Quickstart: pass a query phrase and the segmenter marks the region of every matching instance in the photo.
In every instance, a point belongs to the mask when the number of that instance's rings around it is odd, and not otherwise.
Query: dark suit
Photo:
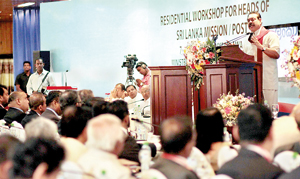
[[[158,170],[162,173],[169,179],[198,179],[197,175],[192,171],[191,171],[184,167],[170,160],[162,158],[158,158],[155,162],[155,164],[150,167]]]
[[[24,128],[25,128],[25,125],[33,119],[39,117],[39,115],[33,110],[32,110],[28,113],[30,114],[28,114],[22,119],[21,123]]]
[[[10,124],[14,121],[18,121],[16,122],[21,123],[22,119],[27,115],[25,113],[15,108],[11,108],[13,107],[9,108],[5,116],[4,115],[4,120],[9,124]]]
[[[119,158],[122,158],[127,159],[133,161],[139,162],[138,154],[140,149],[140,146],[139,146],[134,138],[130,136],[128,136],[124,144],[124,148],[122,152],[119,156]]]
[[[217,173],[220,174],[224,174],[229,176],[235,179],[271,179],[279,177],[279,175],[283,173],[284,172],[280,168],[273,165],[260,155],[256,153],[245,148],[241,148],[241,149],[238,156],[232,160],[226,163],[221,167]]]
[[[300,178],[300,167],[297,168],[289,173],[284,174],[279,177],[279,179],[295,179]]]
[[[3,119],[7,112],[8,111],[0,106],[0,119]]]
[[[59,119],[55,113],[47,108],[42,114],[41,116],[51,120],[57,124],[60,119]]]

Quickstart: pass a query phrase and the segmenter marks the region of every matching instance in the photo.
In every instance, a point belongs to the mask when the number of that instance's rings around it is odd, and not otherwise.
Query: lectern
[[[195,99],[195,106],[199,107],[194,112],[205,109],[212,106],[217,100],[221,94],[230,92],[231,94],[235,94],[236,90],[239,90],[239,93],[245,93],[246,96],[252,96],[256,95],[255,102],[262,102],[262,63],[254,61],[254,56],[248,55],[241,51],[237,44],[232,46],[225,46],[220,48],[222,52],[220,58],[219,64],[210,64],[204,65],[204,83],[201,87],[197,94],[199,97]]]
[[[164,120],[175,115],[186,115],[192,117],[192,87],[190,77],[187,73],[186,66],[155,66],[149,67],[151,71],[151,87],[150,91],[151,97],[151,109],[152,123],[158,125]],[[154,133],[156,134],[158,133],[158,129],[159,128],[155,127]]]

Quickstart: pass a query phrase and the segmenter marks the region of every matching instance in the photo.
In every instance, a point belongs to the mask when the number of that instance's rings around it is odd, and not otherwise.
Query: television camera
[[[136,54],[131,55],[131,54],[126,55],[128,56],[124,56],[126,60],[125,63],[124,61],[121,67],[124,68],[122,67],[127,67],[127,79],[125,85],[126,86],[132,84],[136,85],[134,84],[135,82],[135,78],[133,76],[134,72],[134,68],[136,64],[136,63],[138,60],[136,56]]]

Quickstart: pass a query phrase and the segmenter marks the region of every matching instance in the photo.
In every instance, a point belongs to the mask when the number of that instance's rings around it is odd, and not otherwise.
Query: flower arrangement
[[[293,86],[295,86],[299,88],[300,90],[300,35],[295,42],[294,40],[294,46],[288,56],[287,54],[286,62],[288,70],[288,72],[287,76],[292,82],[293,80]]]
[[[203,79],[204,71],[202,66],[205,64],[214,64],[218,63],[219,58],[216,54],[220,52],[220,49],[216,50],[216,48],[214,42],[208,38],[207,42],[203,41],[199,41],[199,40],[188,42],[187,46],[184,49],[184,56],[186,59],[186,69],[188,70],[188,74],[191,76],[191,80],[195,82],[195,86],[198,90],[203,83]]]
[[[254,101],[254,97],[245,97],[245,93],[239,94],[237,89],[235,97],[232,93],[231,95],[229,91],[227,95],[225,94],[220,95],[220,98],[218,98],[215,104],[212,105],[217,108],[218,108],[221,113],[224,120],[225,125],[228,126],[232,126],[237,123],[236,122],[237,117],[240,111],[241,110],[245,108],[249,105]]]

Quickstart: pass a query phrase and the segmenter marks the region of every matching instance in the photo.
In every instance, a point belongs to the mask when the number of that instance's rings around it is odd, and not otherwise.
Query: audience
[[[185,179],[185,178],[194,179],[198,178],[194,172],[190,170],[187,164],[187,159],[196,143],[196,133],[193,129],[192,119],[187,118],[173,117],[162,122],[161,126],[160,131],[162,147],[164,152],[157,160],[151,168],[157,169],[162,173],[168,178]]]
[[[0,84],[0,119],[3,119],[5,115],[7,112],[8,111],[4,108],[7,106],[8,102],[9,94],[8,96],[8,91],[6,86]]]
[[[141,93],[144,99],[145,100],[141,103],[142,115],[144,116],[148,116],[152,115],[150,113],[150,86],[148,85],[143,85],[141,88]]]
[[[128,135],[128,129],[130,122],[129,114],[127,104],[125,101],[121,100],[116,100],[109,104],[108,103],[107,111],[108,113],[116,115],[121,121],[122,129],[125,135],[127,136],[125,141],[124,148],[119,157],[120,158],[128,159],[129,160],[139,162],[138,154],[140,149],[140,148],[135,139],[132,137]]]
[[[110,103],[106,101],[98,101],[93,105],[92,112],[93,117],[95,117],[101,114],[103,114],[107,113],[107,105]]]
[[[59,98],[59,102],[61,107],[61,109],[63,112],[65,108],[66,109],[69,106],[81,106],[79,105],[80,101],[79,97],[76,91],[71,90],[67,90],[61,94]]]
[[[230,144],[228,143],[223,141],[224,122],[223,121],[222,115],[217,108],[208,108],[206,109],[201,111],[197,114],[196,125],[196,130],[198,135],[197,138],[197,142],[196,146],[207,158],[214,170],[215,171],[219,170],[218,169],[218,155],[219,151],[222,147],[227,146]]]
[[[84,89],[83,90],[79,90],[78,93],[79,97],[81,100],[81,102],[82,106],[86,106],[87,104],[91,99],[92,98],[94,97],[93,91],[92,90]]]
[[[273,119],[271,111],[266,107],[260,104],[255,104],[249,106],[245,109],[240,112],[237,119],[238,123],[238,130],[240,141],[242,147],[237,157],[223,165],[218,172],[218,174],[224,174],[229,176],[233,178],[246,178],[267,179],[276,178],[284,172],[279,168],[271,164],[272,159],[271,152],[273,145],[273,139],[274,133],[272,126]]]
[[[62,136],[60,141],[61,143],[64,147],[66,151],[66,160],[68,161],[77,162],[81,155],[86,152],[86,148],[84,144],[86,143],[87,139],[87,131],[86,127],[87,123],[92,117],[92,113],[90,108],[85,106],[84,107],[68,106],[63,113],[62,118],[59,124],[59,132],[61,136]]]
[[[31,110],[30,111],[22,120],[21,123],[24,128],[25,126],[25,125],[33,119],[39,117],[46,109],[46,100],[43,94],[39,92],[34,92],[29,98],[29,106]]]
[[[110,96],[108,101],[112,101],[120,99],[124,99],[126,96],[126,92],[125,85],[121,83],[117,83],[119,84],[116,84],[115,88],[111,91]]]
[[[46,103],[47,107],[45,111],[41,116],[42,116],[51,120],[57,124],[61,117],[60,116],[62,112],[61,109],[59,101],[59,96],[60,98],[61,92],[59,91],[50,91],[47,96],[46,99]]]
[[[16,138],[10,135],[1,135],[0,138],[0,179],[9,179],[9,170],[11,169],[12,165],[12,158],[14,154],[14,151],[16,147],[16,145],[20,143],[20,141]]]
[[[88,122],[87,131],[87,135],[88,139],[85,145],[88,147],[88,151],[82,155],[78,162],[80,164],[84,171],[93,175],[97,178],[115,178],[113,179],[122,178],[131,178],[131,173],[129,169],[121,164],[118,159],[118,155],[122,152],[126,135],[125,137],[124,133],[121,128],[122,127],[120,119],[114,115],[108,114],[102,114],[92,119]]]
[[[18,92],[14,92],[9,96],[8,103],[9,109],[4,117],[4,119],[8,125],[15,121],[18,123],[21,123],[22,119],[26,116],[25,112],[27,112],[29,107],[29,102],[27,98],[27,94],[24,92],[20,92],[16,91]]]
[[[26,138],[27,140],[31,138],[37,137],[44,138],[49,138],[59,141],[59,137],[57,125],[52,121],[49,119],[48,119],[41,116],[37,118],[32,120],[26,124],[25,128]]]
[[[94,105],[95,104],[100,101],[102,101],[106,100],[102,97],[93,97],[88,100],[87,101],[85,104],[85,106],[87,106],[92,108]]]
[[[17,145],[15,154],[13,157],[13,164],[12,169],[10,173],[10,178],[26,178],[39,179],[56,178],[59,172],[60,165],[64,158],[64,151],[62,147],[58,145],[56,141],[52,139],[34,138],[30,138],[32,139],[28,140],[23,144]]]
[[[133,113],[134,107],[140,105],[142,101],[143,97],[140,93],[139,94],[135,86],[133,85],[129,85],[126,87],[126,91],[129,96],[124,98],[124,99],[128,104],[128,108],[130,113]]]

